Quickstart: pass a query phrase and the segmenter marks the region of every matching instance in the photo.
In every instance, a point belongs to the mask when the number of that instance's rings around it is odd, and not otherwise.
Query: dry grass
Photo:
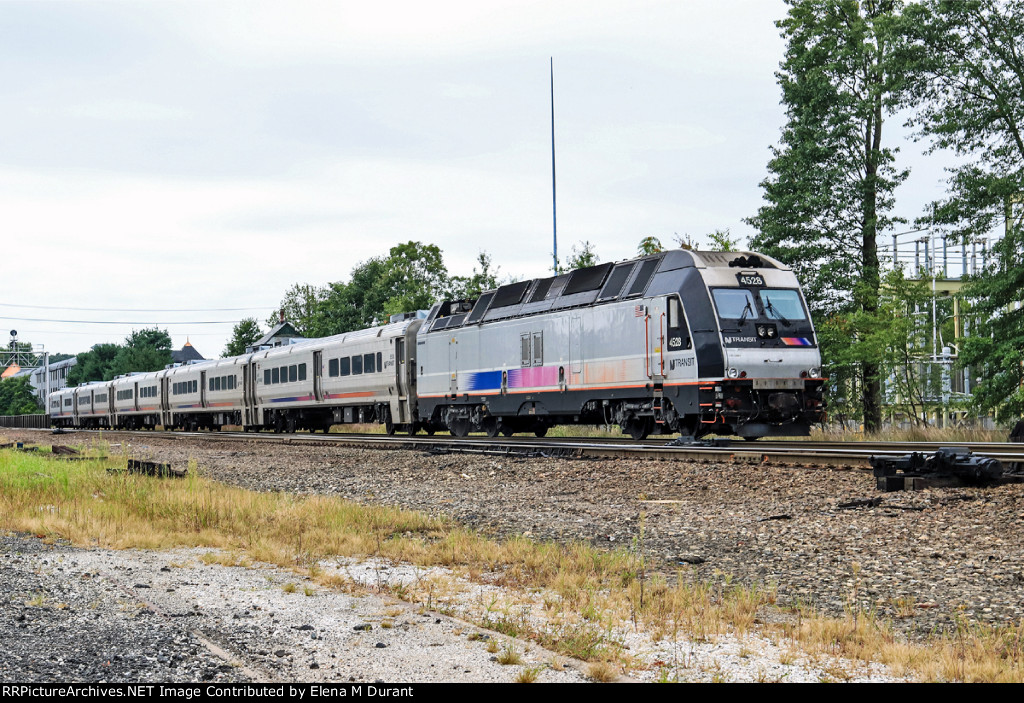
[[[925,427],[913,427],[907,429],[887,428],[875,433],[868,434],[861,431],[846,430],[837,428],[815,429],[807,439],[814,441],[854,442],[859,441],[922,442],[974,442],[978,443],[997,442],[1005,442],[1009,433],[1007,429],[988,430],[963,427],[947,428]]]
[[[550,647],[561,655],[593,662],[591,676],[599,681],[631,664],[629,654],[614,635],[618,628],[641,630],[666,638],[704,641],[721,634],[766,633],[785,641],[786,659],[806,658],[827,663],[829,679],[842,680],[851,669],[827,662],[875,662],[889,666],[896,674],[936,681],[1024,681],[1024,622],[1015,627],[988,627],[961,622],[952,636],[935,635],[926,645],[906,643],[888,623],[878,621],[873,614],[853,611],[841,620],[802,612],[785,624],[758,625],[757,609],[774,607],[774,589],[696,582],[681,571],[670,585],[660,574],[648,575],[643,561],[631,550],[601,551],[583,544],[538,543],[518,537],[497,543],[445,520],[391,508],[360,506],[337,498],[252,492],[207,481],[193,471],[185,479],[165,480],[123,473],[107,474],[112,459],[66,463],[6,450],[0,453],[0,528],[69,539],[76,544],[112,548],[202,547],[213,550],[201,557],[204,562],[238,565],[261,561],[288,567],[315,583],[350,590],[354,584],[340,575],[323,573],[318,563],[337,556],[367,557],[449,568],[520,595],[509,603],[481,595],[475,616],[479,624]],[[402,588],[400,594],[431,609],[453,610],[463,586],[458,578],[430,576]],[[491,638],[487,650],[497,654],[498,646]],[[283,587],[293,593],[300,588],[291,582]],[[910,614],[914,603],[906,601],[903,612]],[[302,592],[313,595],[313,585],[306,585]]]

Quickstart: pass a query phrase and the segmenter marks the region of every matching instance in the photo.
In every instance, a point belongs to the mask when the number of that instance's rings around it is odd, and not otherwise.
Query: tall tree
[[[479,267],[475,266],[470,277],[456,275],[449,278],[448,289],[446,295],[452,299],[470,299],[479,297],[481,293],[498,287],[498,273],[501,267],[495,268],[491,258],[486,252],[480,251],[476,260]]]
[[[932,149],[948,149],[960,157],[960,165],[950,170],[948,197],[933,204],[925,220],[965,241],[1003,229],[1005,235],[993,248],[992,264],[967,284],[963,294],[972,301],[977,322],[971,337],[962,341],[960,361],[983,380],[973,396],[980,407],[986,410],[1002,407],[1019,416],[1024,410],[1024,212],[1024,0],[924,0],[908,7],[904,16],[905,31],[913,40],[910,47],[912,84],[905,103],[916,110],[910,123],[918,129],[918,136],[930,140]]]
[[[896,219],[891,214],[894,190],[908,175],[894,166],[896,149],[888,147],[882,136],[885,122],[895,109],[902,82],[900,39],[893,25],[903,6],[900,0],[789,0],[788,16],[777,23],[788,46],[778,74],[787,116],[779,147],[773,147],[768,177],[762,184],[766,204],[748,222],[758,229],[750,245],[793,266],[804,286],[816,317],[858,311],[873,315],[879,308],[880,272],[877,239]],[[876,360],[867,358],[857,361],[864,424],[867,431],[877,430],[881,421],[881,369]]]
[[[234,326],[231,337],[223,352],[223,356],[227,357],[238,356],[244,354],[247,348],[262,337],[264,333],[258,322],[255,318],[250,317],[242,320]]]
[[[593,245],[588,241],[582,241],[573,245],[569,256],[564,267],[560,268],[560,273],[587,267],[593,266],[600,262]]]
[[[156,328],[151,328],[134,331],[126,338],[125,343],[118,351],[110,367],[110,373],[115,376],[133,372],[143,372],[156,371],[164,368],[172,362],[171,350],[171,339],[167,331]]]
[[[35,396],[28,376],[22,376],[15,378],[8,378],[0,381],[0,415],[16,415],[31,414],[40,412],[39,403]]]
[[[637,254],[639,256],[646,256],[662,252],[664,248],[660,240],[656,237],[652,235],[643,238],[638,245]]]

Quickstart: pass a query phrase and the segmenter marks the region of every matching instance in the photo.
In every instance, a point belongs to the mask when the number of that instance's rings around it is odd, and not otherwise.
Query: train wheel
[[[392,436],[396,435],[396,427],[389,417],[384,424],[385,431],[387,435]]]
[[[761,439],[761,437],[759,436],[746,436],[742,438],[746,441],[751,442]]]
[[[497,437],[499,433],[499,419],[492,417],[488,417],[483,420],[483,429],[487,436],[491,438]]]
[[[286,421],[286,431],[289,433],[294,433],[297,428],[297,419],[293,414],[289,414]]]
[[[436,428],[432,425],[427,425],[424,429],[427,435],[429,436],[433,436],[436,432]]]
[[[279,414],[275,416],[273,428],[275,433],[280,433],[284,432],[285,428],[285,418]]]
[[[536,437],[541,438],[545,437],[548,432],[549,428],[548,426],[539,426],[534,429],[534,433]]]
[[[468,419],[464,418],[453,418],[448,425],[450,433],[455,437],[464,437],[468,436],[470,429],[470,423]]]
[[[410,422],[406,427],[407,432],[411,436],[415,436],[420,428],[419,424],[415,422]]]
[[[516,432],[513,428],[505,426],[506,427],[502,427],[501,432],[503,436],[508,437],[512,436]]]
[[[636,441],[641,441],[647,438],[651,430],[651,421],[647,418],[641,418],[633,417],[628,419],[623,427],[623,431],[628,434]]]

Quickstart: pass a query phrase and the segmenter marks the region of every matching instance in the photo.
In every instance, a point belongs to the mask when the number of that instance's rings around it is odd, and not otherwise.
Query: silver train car
[[[417,335],[420,424],[447,429],[459,437],[477,430],[491,435],[530,431],[542,436],[557,424],[617,424],[636,440],[653,433],[734,434],[747,438],[808,434],[811,425],[823,421],[821,359],[807,307],[794,273],[782,263],[760,254],[674,250],[643,258],[582,269],[558,276],[506,285],[473,301],[447,301],[434,307]]]
[[[551,277],[508,284],[474,299],[436,303],[423,320],[414,315],[390,324],[233,357],[133,375],[52,394],[49,406],[54,425],[129,428],[219,429],[228,424],[250,431],[326,431],[334,424],[378,422],[390,433],[447,430],[457,437],[480,431],[492,436],[530,431],[540,436],[559,424],[616,424],[636,440],[653,433],[732,434],[747,438],[809,434],[810,426],[823,421],[821,358],[806,303],[792,270],[774,259],[750,252],[703,252],[675,250],[628,261],[604,264]]]

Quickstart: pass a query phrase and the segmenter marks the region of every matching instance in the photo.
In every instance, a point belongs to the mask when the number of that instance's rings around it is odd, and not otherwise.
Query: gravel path
[[[28,535],[0,535],[0,580],[4,585],[0,618],[0,682],[214,682],[308,682],[321,683],[512,682],[526,667],[544,668],[538,679],[548,682],[585,682],[582,664],[563,659],[560,672],[546,666],[555,656],[538,647],[520,648],[523,664],[503,666],[486,647],[491,637],[503,643],[505,638],[436,613],[422,612],[407,603],[382,595],[362,592],[349,594],[318,588],[285,571],[263,566],[236,568],[204,563],[205,550],[143,551],[80,550],[63,545],[47,545]]]
[[[229,442],[104,434],[105,441],[132,443],[132,454],[184,466],[192,458],[211,478],[256,489],[335,494],[366,503],[394,505],[448,515],[496,536],[523,534],[541,539],[582,540],[610,548],[639,541],[671,573],[702,580],[728,577],[744,583],[776,584],[781,602],[804,602],[830,614],[840,614],[854,602],[890,617],[912,637],[950,626],[956,616],[989,623],[1019,622],[1024,613],[1024,485],[984,489],[947,489],[880,494],[869,471],[627,460],[528,459],[465,455],[432,456],[417,452],[271,445],[242,440]],[[74,445],[87,441],[84,435],[55,436],[5,431],[9,438]]]

